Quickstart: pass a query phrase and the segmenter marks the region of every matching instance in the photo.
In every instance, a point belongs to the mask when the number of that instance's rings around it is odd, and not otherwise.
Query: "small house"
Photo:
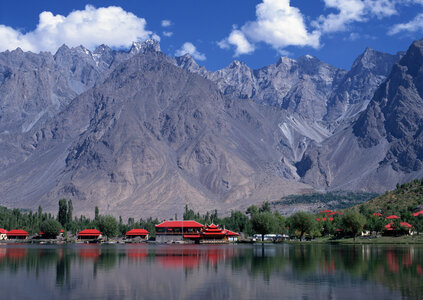
[[[26,239],[29,235],[29,233],[24,230],[18,229],[14,229],[16,230],[11,230],[6,233],[8,239]]]
[[[78,238],[82,240],[95,240],[100,238],[101,236],[101,232],[95,229],[87,229],[80,231],[78,234]]]
[[[149,232],[147,230],[143,229],[132,229],[126,233],[126,238],[132,239],[136,238],[140,238],[145,240],[149,238],[148,237]]]

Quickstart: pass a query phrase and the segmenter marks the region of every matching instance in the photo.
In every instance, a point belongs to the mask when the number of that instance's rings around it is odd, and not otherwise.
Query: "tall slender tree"
[[[66,199],[63,198],[59,200],[59,209],[57,217],[58,222],[63,226],[65,226],[67,222],[67,203]]]

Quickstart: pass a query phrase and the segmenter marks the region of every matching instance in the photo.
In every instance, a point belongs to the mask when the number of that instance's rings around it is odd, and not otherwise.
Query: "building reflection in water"
[[[178,270],[185,271],[179,280],[205,280],[211,274],[209,268],[215,272],[220,269],[235,275],[255,280],[260,277],[266,282],[270,282],[274,279],[297,281],[309,280],[310,276],[319,280],[336,283],[347,275],[351,278],[375,284],[379,284],[401,292],[403,296],[414,298],[423,294],[423,247],[417,246],[398,247],[370,245],[347,246],[308,245],[159,245],[136,244],[112,246],[90,245],[75,245],[62,247],[17,245],[0,245],[0,274],[35,274],[36,280],[44,280],[40,274],[45,274],[51,269],[55,270],[55,286],[68,286],[77,285],[77,278],[87,276],[87,272],[91,273],[91,280],[97,280],[99,274],[103,278],[107,272],[114,272],[119,269],[120,274],[126,270],[142,272],[147,269],[154,274],[177,274]]]

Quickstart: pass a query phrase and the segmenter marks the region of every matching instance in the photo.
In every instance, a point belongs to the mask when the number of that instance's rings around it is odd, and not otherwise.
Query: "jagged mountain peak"
[[[282,64],[285,65],[292,65],[298,62],[296,60],[285,56],[281,56],[277,61],[276,63],[276,67],[277,67]]]
[[[235,60],[231,62],[228,66],[229,69],[240,68],[245,67],[249,68],[248,67],[244,62],[237,60]]]
[[[137,41],[132,43],[132,45],[129,52],[132,54],[144,53],[147,51],[161,52],[160,43],[159,41],[152,39],[148,39],[143,42],[139,42]]]

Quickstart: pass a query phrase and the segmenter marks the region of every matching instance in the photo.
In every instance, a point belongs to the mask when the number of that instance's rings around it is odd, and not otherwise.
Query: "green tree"
[[[269,204],[266,200],[266,203],[265,201],[259,209],[259,212],[271,212],[271,209]]]
[[[62,228],[60,223],[57,221],[53,219],[49,219],[42,222],[40,226],[40,230],[44,233],[43,236],[43,237],[48,238],[55,238],[59,235],[61,228]]]
[[[341,226],[344,231],[344,232],[348,232],[351,233],[355,241],[357,234],[361,232],[363,229],[364,224],[365,226],[365,220],[364,216],[359,213],[352,211],[350,211],[345,214],[342,219]]]
[[[305,233],[310,233],[313,229],[315,226],[315,219],[313,215],[309,213],[303,212],[297,212],[289,218],[289,223],[292,230],[298,230],[300,233],[300,239],[301,241]]]
[[[98,206],[95,206],[95,215],[94,220],[98,221],[97,220],[99,219],[99,210]]]
[[[262,235],[262,240],[264,240],[264,235],[270,233],[275,233],[277,229],[277,224],[276,220],[274,216],[275,215],[270,212],[258,212],[260,213],[255,213],[251,218],[252,228],[253,226],[254,231]]]
[[[186,220],[194,220],[195,218],[195,213],[191,208],[190,210],[187,204],[185,207],[184,215],[183,213],[183,219]]]
[[[69,229],[71,224],[73,221],[73,215],[72,217],[73,211],[73,206],[71,198],[68,202],[67,213],[66,221],[67,227],[67,229]]]
[[[249,214],[251,218],[254,214],[255,214],[259,212],[259,209],[256,207],[258,206],[252,205],[248,207],[246,211],[246,214]]]
[[[104,216],[99,216],[98,219],[98,225],[99,229],[107,238],[114,237],[118,234],[118,223],[116,219],[112,216],[111,215],[108,215]]]
[[[66,199],[63,198],[59,200],[59,209],[57,219],[59,223],[63,226],[65,226],[67,222],[67,203]]]

